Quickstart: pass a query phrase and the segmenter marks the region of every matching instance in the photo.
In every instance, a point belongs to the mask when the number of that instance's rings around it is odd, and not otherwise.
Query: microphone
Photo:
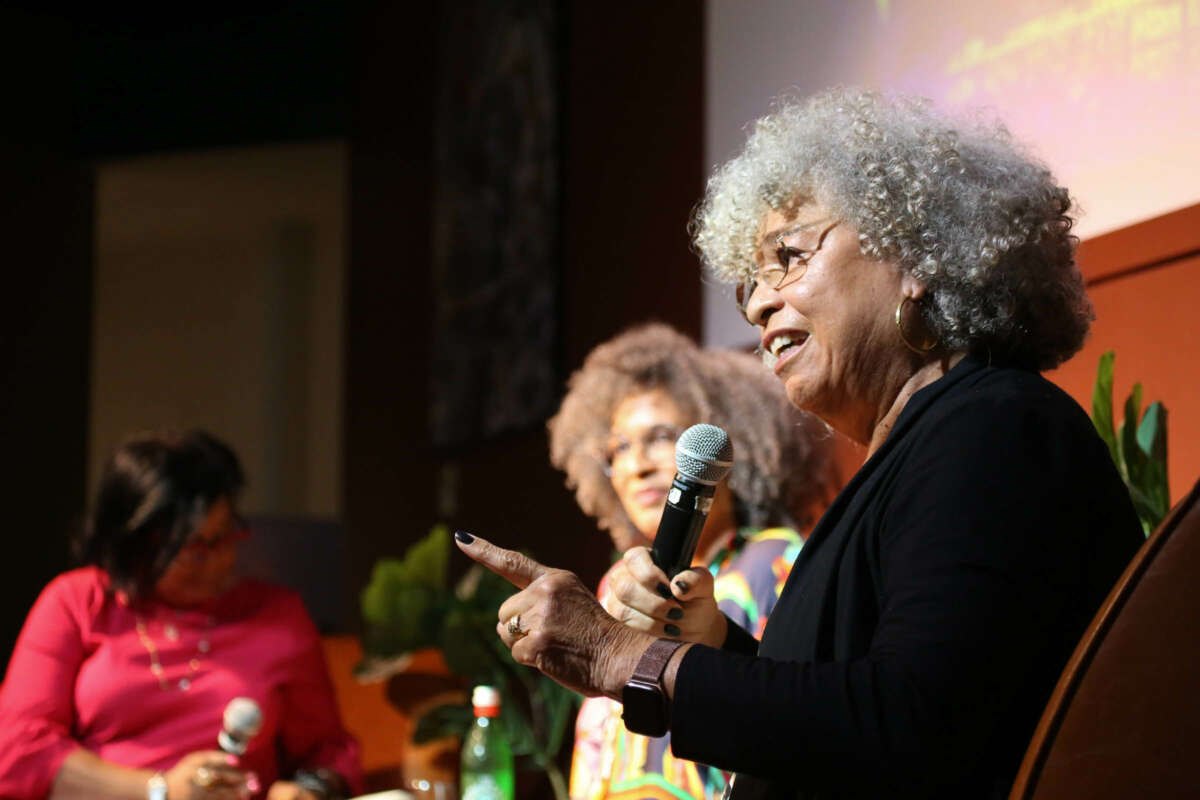
[[[689,568],[711,505],[716,486],[730,471],[733,461],[733,446],[726,432],[719,427],[704,422],[687,428],[680,436],[676,445],[676,461],[677,469],[651,549],[652,560],[671,578]]]
[[[218,736],[218,744],[221,750],[227,753],[240,756],[246,752],[249,742],[259,731],[262,725],[262,713],[259,706],[254,700],[243,697],[236,697],[226,706],[223,716],[223,728]]]

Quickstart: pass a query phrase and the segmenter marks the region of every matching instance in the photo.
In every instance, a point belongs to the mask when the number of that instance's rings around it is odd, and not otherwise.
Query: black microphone
[[[236,697],[226,706],[223,716],[223,728],[218,737],[218,744],[221,750],[227,753],[240,756],[246,752],[249,742],[260,730],[263,722],[261,709],[254,700],[243,697]]]
[[[651,550],[652,560],[671,578],[690,567],[706,519],[711,506],[716,486],[731,470],[733,457],[733,445],[725,431],[714,425],[701,423],[690,427],[681,434],[676,445],[677,473],[673,480]]]

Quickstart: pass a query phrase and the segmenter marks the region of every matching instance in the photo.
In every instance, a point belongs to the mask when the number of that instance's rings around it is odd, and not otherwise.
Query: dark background
[[[6,246],[0,319],[0,440],[5,448],[4,514],[9,566],[0,613],[0,655],[6,660],[29,606],[48,579],[68,566],[67,539],[84,512],[91,330],[94,165],[103,158],[342,137],[350,150],[344,374],[328,376],[344,388],[343,486],[346,631],[357,628],[357,595],[376,557],[397,554],[439,520],[530,551],[549,563],[573,569],[593,583],[607,566],[611,545],[577,509],[558,472],[549,467],[543,427],[446,450],[434,449],[428,438],[429,293],[432,159],[439,11],[434,5],[395,3],[307,2],[202,5],[190,11],[120,10],[97,4],[83,11],[44,11],[35,3],[0,5],[0,67],[6,122],[0,127],[1,229]],[[559,5],[561,148],[557,371],[563,381],[592,347],[632,323],[655,318],[699,334],[700,287],[684,224],[702,189],[703,3],[675,2],[621,5],[564,0]],[[460,502],[449,520],[437,507],[438,475],[455,474]]]

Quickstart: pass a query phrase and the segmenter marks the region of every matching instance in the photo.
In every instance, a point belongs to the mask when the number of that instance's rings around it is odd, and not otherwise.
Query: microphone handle
[[[715,487],[682,479],[677,473],[674,479],[651,550],[652,559],[671,579],[680,572],[689,569],[705,522],[711,505]]]
[[[218,735],[218,745],[221,750],[226,753],[237,756],[244,755],[247,749],[248,741],[241,740],[233,736],[223,729]]]

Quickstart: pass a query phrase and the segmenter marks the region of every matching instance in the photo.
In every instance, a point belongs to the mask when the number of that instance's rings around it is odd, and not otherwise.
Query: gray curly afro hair
[[[821,92],[804,102],[779,101],[770,115],[758,120],[742,152],[714,173],[691,224],[694,241],[708,270],[721,279],[737,282],[755,270],[754,254],[759,222],[770,209],[785,211],[799,203],[815,201],[857,229],[863,254],[897,264],[926,286],[927,296],[920,306],[926,323],[939,337],[943,350],[988,352],[992,358],[1041,370],[1057,366],[1080,349],[1094,315],[1074,260],[1075,237],[1071,235],[1070,197],[1044,166],[1021,150],[1000,123],[973,122],[957,126],[935,114],[927,100],[848,89]]]
[[[812,415],[798,410],[789,403],[780,384],[753,355],[736,351],[702,350],[686,336],[663,324],[655,323],[633,328],[596,347],[573,376],[559,411],[548,423],[551,462],[564,472],[582,510],[596,518],[601,528],[608,531],[620,552],[645,541],[626,515],[609,479],[604,452],[614,411],[628,396],[657,389],[665,390],[692,422],[709,422],[725,429],[734,444],[734,464],[728,480],[738,524],[759,527],[782,525],[801,530],[812,520],[813,512],[836,491],[837,470],[832,457],[832,435],[825,424]]]

